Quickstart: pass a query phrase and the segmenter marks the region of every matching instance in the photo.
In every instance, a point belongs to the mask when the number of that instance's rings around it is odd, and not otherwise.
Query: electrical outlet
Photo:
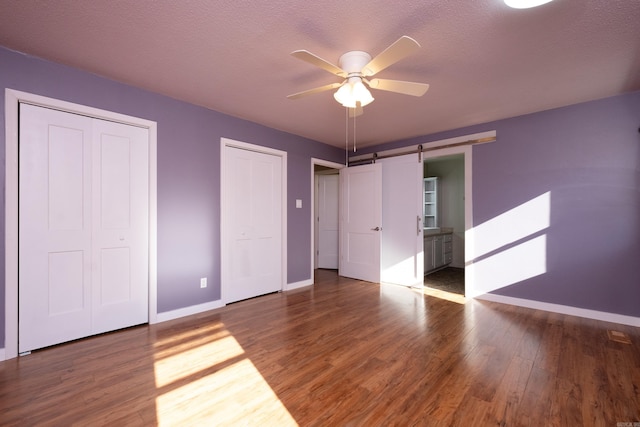
[[[205,277],[200,279],[200,288],[206,288],[207,286],[207,278]]]

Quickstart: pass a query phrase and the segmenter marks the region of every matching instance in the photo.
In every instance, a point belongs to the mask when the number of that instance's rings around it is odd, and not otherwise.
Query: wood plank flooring
[[[640,329],[476,300],[448,300],[416,290],[368,283],[337,277],[335,272],[318,270],[314,287],[252,299],[209,312],[155,325],[145,325],[54,347],[0,363],[0,426],[130,425],[367,426],[609,426],[640,421]],[[632,344],[610,340],[610,330],[625,334]]]

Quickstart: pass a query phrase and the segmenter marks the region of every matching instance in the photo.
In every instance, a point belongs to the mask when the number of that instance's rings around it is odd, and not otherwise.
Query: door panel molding
[[[229,166],[227,163],[227,157],[225,153],[226,148],[230,147],[280,157],[281,159],[281,245],[282,249],[281,254],[281,284],[280,289],[285,290],[287,282],[287,152],[271,148],[222,137],[220,141],[220,184],[221,206],[220,213],[221,245],[220,249],[221,263],[221,272],[220,276],[221,290],[221,299],[223,304],[228,303],[228,294],[225,289],[229,272],[228,261],[228,255],[225,249],[229,239],[231,238],[229,231],[225,226],[227,220],[225,211],[230,197],[226,189],[227,180],[226,173]]]
[[[423,164],[414,153],[401,156],[381,159],[383,179],[382,192],[383,207],[382,212],[382,221],[383,227],[381,251],[381,283],[387,283],[408,286],[422,286],[424,281],[423,238],[423,228],[417,226],[416,220],[422,217],[422,186]]]
[[[4,358],[9,359],[18,356],[18,205],[19,183],[18,167],[19,139],[19,103],[25,103],[75,114],[79,114],[105,120],[148,129],[149,133],[149,303],[149,323],[157,323],[157,123],[148,120],[29,93],[6,88],[5,93],[5,250],[5,341]]]
[[[382,165],[378,163],[340,169],[340,240],[339,275],[377,283],[380,281],[380,274],[382,219]]]

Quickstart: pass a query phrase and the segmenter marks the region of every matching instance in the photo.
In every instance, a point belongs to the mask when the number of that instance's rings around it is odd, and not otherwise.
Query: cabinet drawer
[[[444,254],[444,263],[446,264],[450,264],[452,261],[452,253],[450,252]]]
[[[443,236],[443,241],[446,242],[451,242],[452,240],[452,234],[447,234]]]
[[[452,242],[450,241],[445,241],[443,248],[445,255],[452,252]]]

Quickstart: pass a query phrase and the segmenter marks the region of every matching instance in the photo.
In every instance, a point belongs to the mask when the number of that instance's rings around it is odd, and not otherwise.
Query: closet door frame
[[[157,123],[152,121],[103,110],[6,88],[5,93],[5,291],[5,335],[4,354],[0,348],[0,361],[18,356],[18,207],[19,185],[18,163],[19,145],[19,103],[25,103],[72,113],[144,128],[149,130],[149,304],[149,324],[157,323]]]

